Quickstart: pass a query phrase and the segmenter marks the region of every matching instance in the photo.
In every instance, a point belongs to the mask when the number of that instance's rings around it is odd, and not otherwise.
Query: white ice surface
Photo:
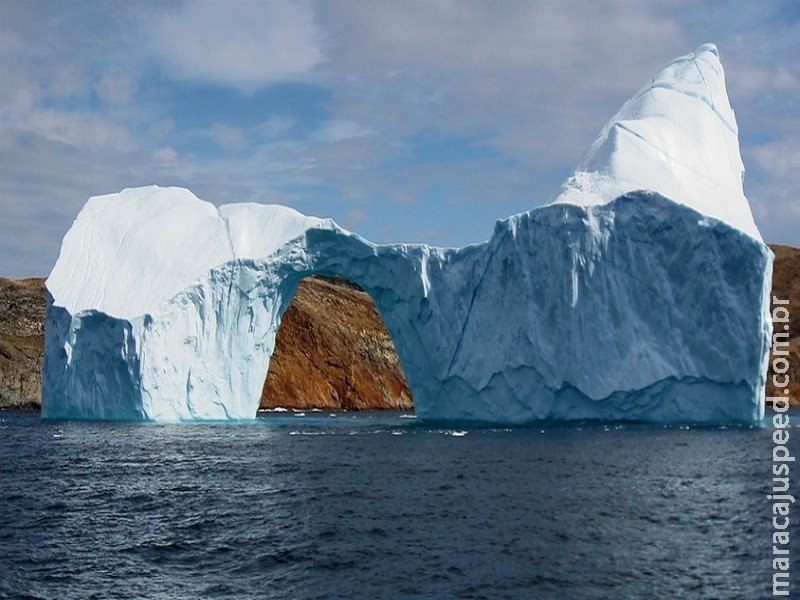
[[[186,420],[254,418],[280,320],[303,276],[330,273],[353,279],[372,296],[394,340],[421,419],[461,422],[527,423],[543,419],[626,419],[665,422],[754,422],[762,418],[765,371],[770,342],[769,303],[772,256],[755,227],[741,186],[742,168],[733,112],[730,108],[716,48],[709,44],[667,66],[609,122],[556,202],[498,222],[490,241],[461,249],[442,249],[419,245],[375,245],[329,221],[305,216],[285,207],[248,204],[215,207],[180,188],[146,187],[90,199],[65,237],[60,258],[50,276],[43,389],[43,417],[52,418]]]
[[[90,309],[121,317],[153,312],[163,302],[196,281],[213,267],[237,259],[251,259],[270,255],[311,227],[333,227],[332,221],[303,215],[290,207],[249,203],[223,205],[218,209],[211,203],[198,200],[188,189],[149,186],[141,188],[128,188],[119,193],[90,198],[64,239],[61,255],[47,281],[49,292],[59,299],[59,305],[73,312]]]
[[[726,92],[724,75],[715,44],[705,44],[691,54],[678,58],[668,65],[633,97],[627,101],[619,112],[608,122],[555,202],[588,205],[604,204],[630,191],[651,190],[704,214],[721,220],[757,239],[761,239],[742,187],[744,168],[739,151],[737,123]]]

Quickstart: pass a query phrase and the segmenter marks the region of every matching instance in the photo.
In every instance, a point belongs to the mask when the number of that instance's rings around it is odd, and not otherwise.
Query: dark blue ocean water
[[[590,424],[520,429],[450,429],[427,426],[396,414],[284,415],[246,424],[181,425],[43,422],[33,413],[0,413],[0,598],[525,598],[560,599],[695,598],[746,599],[771,597],[771,511],[771,427],[696,428]],[[792,597],[800,591],[800,502],[792,507]],[[800,456],[800,414],[794,413],[789,447]],[[793,471],[792,490],[797,493],[800,469]]]

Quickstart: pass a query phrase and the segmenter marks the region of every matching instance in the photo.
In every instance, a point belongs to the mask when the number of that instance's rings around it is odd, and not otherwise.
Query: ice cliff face
[[[707,45],[669,65],[612,119],[555,202],[497,223],[490,241],[458,250],[418,245],[375,245],[327,220],[311,219],[284,207],[251,205],[212,206],[181,189],[142,188],[90,199],[65,237],[60,257],[50,277],[43,389],[43,416],[50,418],[189,420],[254,418],[280,319],[302,278],[311,274],[342,275],[361,285],[373,298],[394,340],[421,419],[521,423],[544,419],[628,419],[664,422],[750,422],[760,419],[770,336],[768,306],[772,256],[757,232],[744,194],[736,128],[715,46]]]

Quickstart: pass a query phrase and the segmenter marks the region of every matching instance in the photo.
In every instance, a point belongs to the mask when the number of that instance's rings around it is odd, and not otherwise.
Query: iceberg
[[[716,47],[709,43],[667,65],[610,120],[558,197],[548,204],[497,222],[489,241],[457,249],[407,244],[376,245],[329,220],[305,216],[287,207],[246,204],[214,206],[185,189],[150,186],[89,199],[63,240],[61,254],[49,277],[42,406],[43,418],[177,421],[254,419],[281,318],[303,277],[315,274],[344,276],[362,286],[373,299],[393,339],[414,397],[417,418],[429,421],[522,424],[545,420],[625,420],[696,423],[759,422],[763,415],[763,396],[771,332],[769,308],[772,254],[761,239],[742,188],[743,172],[737,129]]]

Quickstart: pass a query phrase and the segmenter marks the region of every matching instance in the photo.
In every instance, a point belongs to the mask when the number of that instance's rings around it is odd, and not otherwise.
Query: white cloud
[[[37,87],[29,84],[23,84],[11,93],[2,111],[4,118],[14,120],[24,118],[30,111],[34,109],[38,96],[40,95]]]
[[[352,119],[390,135],[408,135],[433,127],[447,134],[492,136],[495,147],[508,156],[550,169],[566,160],[576,163],[608,117],[664,64],[676,56],[693,50],[677,21],[666,12],[663,4],[619,0],[601,3],[570,0],[543,2],[504,2],[500,10],[496,2],[476,0],[467,3],[450,0],[381,1],[320,3],[321,22],[335,21],[346,32],[331,49],[330,84],[340,105],[347,108],[338,117]]]
[[[755,219],[766,242],[786,243],[798,246],[798,223],[800,223],[800,128],[797,124],[793,125],[787,124],[780,137],[772,141],[742,148],[745,164],[748,170],[745,180],[745,190],[753,210]]]
[[[213,0],[200,0],[183,4],[177,11],[164,14],[152,26],[152,47],[174,75],[183,79],[224,85],[249,92],[272,83],[294,79],[306,75],[323,61],[322,36],[314,21],[314,16],[310,6],[303,2],[291,2],[287,0],[220,2]]]
[[[368,128],[364,127],[353,121],[345,120],[333,120],[326,123],[317,131],[312,136],[312,140],[320,142],[330,144],[372,135],[374,133]]]
[[[160,139],[172,133],[175,129],[175,122],[170,116],[156,121],[149,126],[149,132],[155,139]]]
[[[57,98],[66,98],[77,95],[85,90],[86,86],[86,79],[84,74],[73,64],[69,64],[56,67],[56,71],[50,82],[49,91]]]
[[[258,130],[265,139],[271,140],[287,134],[295,124],[295,120],[289,117],[283,116],[272,116],[258,127]]]
[[[213,140],[224,150],[240,151],[244,150],[248,147],[248,143],[242,131],[234,127],[220,123],[213,123],[210,134]]]
[[[0,249],[0,276],[25,260],[40,265],[53,261],[62,235],[87,196],[151,182],[186,185],[213,201],[265,200],[291,203],[298,208],[358,225],[358,232],[373,238],[395,237],[380,232],[390,221],[400,239],[461,244],[489,235],[493,219],[539,204],[555,191],[610,116],[666,62],[708,40],[718,43],[742,137],[742,154],[749,173],[744,184],[765,239],[797,244],[800,220],[797,109],[800,98],[800,22],[784,17],[786,3],[720,2],[716,0],[536,0],[368,0],[234,0],[140,0],[134,3],[0,2],[0,215],[0,246],[16,243],[17,252]],[[201,93],[208,84],[252,93],[277,82],[306,81],[298,107],[286,96],[267,91],[263,108],[235,93],[223,93],[225,109],[203,104],[175,80],[190,81]],[[202,138],[234,152],[214,152]],[[451,162],[436,162],[440,154],[454,151]],[[43,269],[26,269],[26,274],[44,274]]]
[[[344,224],[347,228],[354,230],[365,223],[370,220],[370,213],[362,207],[358,207],[352,206],[346,210],[346,220]]]
[[[160,169],[172,169],[176,167],[178,163],[179,157],[178,153],[171,147],[166,147],[162,148],[159,148],[153,151],[152,155],[154,166]]]
[[[132,97],[135,90],[136,84],[129,76],[123,75],[107,75],[100,78],[95,87],[98,97],[104,102],[112,106],[122,107],[128,105]]]
[[[125,127],[110,121],[95,113],[67,111],[62,111],[54,109],[32,109],[19,121],[18,125],[48,140],[65,144],[73,147],[98,150],[104,148],[124,152],[132,150],[135,146],[129,132]]]
[[[757,145],[750,149],[749,154],[761,170],[767,173],[771,179],[783,181],[793,181],[800,184],[800,135],[795,135],[775,142]]]

